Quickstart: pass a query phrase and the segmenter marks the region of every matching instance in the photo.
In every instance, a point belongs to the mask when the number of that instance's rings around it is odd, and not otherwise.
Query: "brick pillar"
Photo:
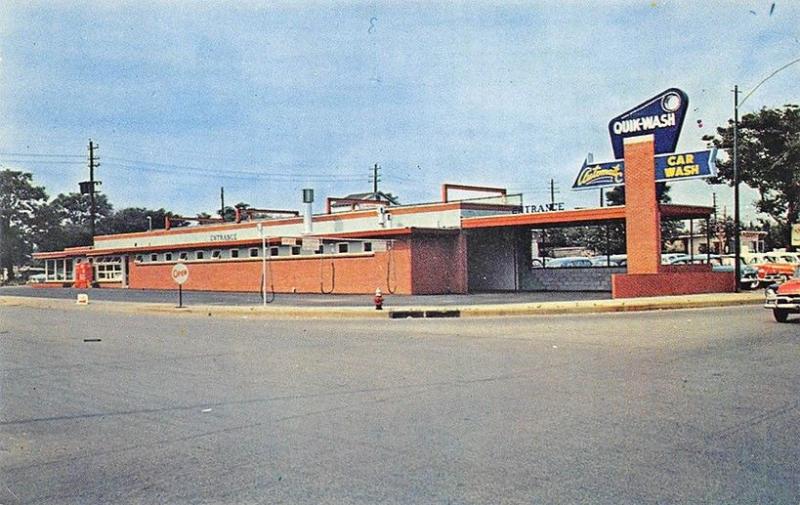
[[[654,141],[653,134],[624,139],[626,240],[627,250],[627,274],[654,274],[659,272],[661,261],[661,244],[660,211],[656,197],[655,180]]]

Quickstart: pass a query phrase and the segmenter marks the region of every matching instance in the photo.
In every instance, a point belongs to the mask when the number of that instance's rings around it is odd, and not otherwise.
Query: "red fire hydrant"
[[[382,310],[383,302],[383,296],[381,290],[378,288],[375,293],[374,299],[375,307],[376,310]]]

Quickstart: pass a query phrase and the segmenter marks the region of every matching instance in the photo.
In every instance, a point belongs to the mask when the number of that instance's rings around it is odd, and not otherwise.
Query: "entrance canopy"
[[[462,217],[461,224],[463,229],[471,229],[509,227],[522,227],[533,228],[555,226],[574,226],[596,224],[612,221],[625,221],[625,206],[603,207],[549,212],[535,213],[523,213],[473,217]],[[708,219],[713,213],[713,207],[663,204],[660,208],[662,218],[673,219]]]

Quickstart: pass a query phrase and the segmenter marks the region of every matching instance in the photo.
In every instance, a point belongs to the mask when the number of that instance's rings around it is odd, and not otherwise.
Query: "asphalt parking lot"
[[[0,305],[0,504],[19,504],[403,504],[800,504],[800,452],[798,338],[799,318],[780,325],[760,306],[630,313],[473,320],[253,320],[76,310]]]

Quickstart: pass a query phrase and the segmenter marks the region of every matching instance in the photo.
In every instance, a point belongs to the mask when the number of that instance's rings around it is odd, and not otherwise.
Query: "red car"
[[[757,277],[762,284],[769,284],[775,282],[783,282],[791,278],[796,268],[796,265],[788,263],[764,263],[757,266]]]
[[[800,313],[800,267],[795,272],[795,277],[781,284],[773,284],[766,288],[766,295],[765,308],[772,309],[775,320],[779,322],[786,322],[790,313]]]

